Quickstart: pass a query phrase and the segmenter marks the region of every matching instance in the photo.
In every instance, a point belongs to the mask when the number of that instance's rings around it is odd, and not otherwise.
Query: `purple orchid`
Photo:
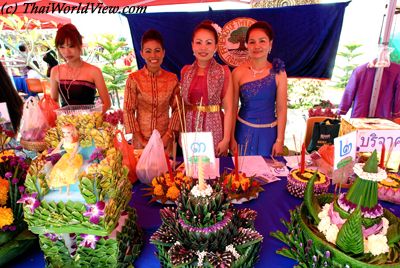
[[[21,199],[18,200],[17,203],[22,203],[26,205],[26,206],[30,208],[30,212],[33,213],[34,213],[34,210],[40,205],[40,201],[37,199],[36,198],[38,194],[38,193],[34,192],[36,193],[28,194],[23,194],[21,198]]]
[[[96,244],[98,240],[102,237],[99,236],[87,234],[80,234],[81,238],[83,238],[83,240],[80,244],[80,246],[85,246],[83,247],[95,249],[96,248]]]
[[[45,233],[44,236],[48,238],[53,242],[56,242],[58,240],[62,240],[62,237],[61,236],[54,233]]]
[[[103,201],[99,201],[95,204],[86,205],[87,207],[87,211],[82,215],[86,217],[90,217],[89,220],[90,222],[94,224],[98,224],[99,222],[99,218],[104,215],[104,212],[105,204]]]
[[[100,161],[104,159],[103,151],[104,150],[100,148],[96,148],[93,152],[90,157],[89,162],[95,162],[99,163]]]

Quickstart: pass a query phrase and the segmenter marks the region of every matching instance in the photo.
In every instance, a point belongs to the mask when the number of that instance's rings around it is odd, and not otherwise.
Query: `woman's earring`
[[[268,54],[272,53],[271,52],[271,49],[269,49]]]

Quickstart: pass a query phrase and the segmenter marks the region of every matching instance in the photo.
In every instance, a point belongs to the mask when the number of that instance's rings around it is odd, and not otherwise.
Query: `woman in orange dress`
[[[149,30],[142,35],[141,49],[140,53],[146,63],[143,68],[131,74],[128,78],[126,84],[124,102],[124,125],[127,133],[133,133],[133,143],[136,148],[144,148],[146,145],[154,129],[157,129],[161,136],[165,147],[171,147],[175,132],[179,130],[179,115],[176,107],[176,97],[179,93],[179,88],[178,79],[176,75],[161,68],[162,61],[165,55],[165,49],[163,39],[160,33],[155,30]]]

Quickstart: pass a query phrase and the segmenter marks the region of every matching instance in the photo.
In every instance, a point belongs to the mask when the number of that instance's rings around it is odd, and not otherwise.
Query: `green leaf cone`
[[[361,211],[360,206],[358,206],[343,225],[338,234],[336,242],[337,247],[341,249],[344,252],[350,254],[360,254],[364,252],[364,248],[362,228],[361,220]]]
[[[362,207],[373,208],[378,204],[378,186],[377,182],[363,179],[357,175],[357,177],[355,181],[349,190],[346,196],[347,200]],[[363,168],[364,171],[370,173],[378,173],[378,165],[377,154],[376,150],[375,150],[365,164]]]
[[[364,171],[370,173],[377,173],[378,171],[378,164],[377,153],[375,149],[372,154],[365,164],[363,168]]]

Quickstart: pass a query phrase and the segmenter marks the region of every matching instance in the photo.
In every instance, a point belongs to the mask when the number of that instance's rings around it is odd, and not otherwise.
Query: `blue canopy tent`
[[[186,64],[190,64],[194,59],[191,47],[192,32],[196,25],[206,19],[213,21],[222,27],[227,22],[238,17],[248,17],[269,22],[273,27],[276,36],[271,54],[272,58],[276,57],[282,59],[286,65],[288,76],[295,77],[330,78],[334,66],[345,9],[349,2],[296,6],[276,8],[257,8],[242,10],[230,10],[198,12],[181,12],[161,13],[131,14],[127,15],[139,68],[143,67],[144,62],[140,55],[141,37],[145,31],[152,28],[160,31],[164,38],[166,49],[166,54],[162,67],[179,75],[182,67]]]

